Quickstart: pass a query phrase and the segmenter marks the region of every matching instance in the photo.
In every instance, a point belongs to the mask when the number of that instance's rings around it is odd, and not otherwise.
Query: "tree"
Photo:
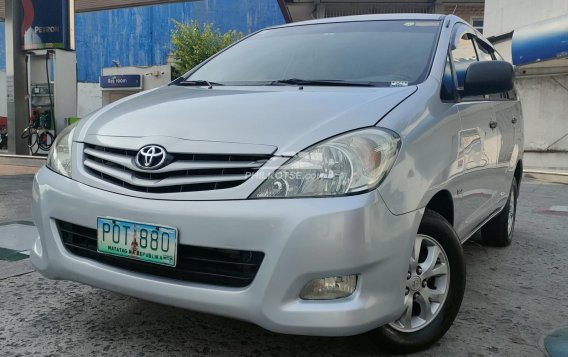
[[[186,72],[213,55],[243,37],[243,33],[233,30],[223,33],[217,28],[213,28],[213,24],[206,24],[200,25],[197,21],[192,21],[188,24],[181,23],[174,20],[175,27],[172,32],[171,41],[173,48],[172,54],[175,59],[173,66],[173,73],[175,77],[179,76]]]

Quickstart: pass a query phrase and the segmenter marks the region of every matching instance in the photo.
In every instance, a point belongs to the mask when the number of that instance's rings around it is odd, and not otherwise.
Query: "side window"
[[[479,41],[475,41],[478,54],[480,61],[486,61],[497,60],[504,61],[501,55],[494,50],[494,49]],[[514,89],[508,92],[492,94],[488,95],[489,99],[506,100],[504,99],[516,100],[516,94]]]
[[[475,44],[479,60],[480,61],[494,61],[494,50],[482,42],[476,39]],[[507,93],[495,93],[487,96],[488,99],[496,100],[507,99]]]
[[[464,33],[455,43],[451,50],[451,54],[453,62],[456,78],[457,83],[456,84],[458,90],[463,90],[464,86],[465,74],[468,67],[471,63],[477,61],[477,57],[476,52],[472,38],[469,33]]]
[[[493,53],[493,50],[489,48],[484,44],[479,42],[480,41],[475,41],[477,51],[479,59],[479,61],[490,61],[494,60],[492,53]]]

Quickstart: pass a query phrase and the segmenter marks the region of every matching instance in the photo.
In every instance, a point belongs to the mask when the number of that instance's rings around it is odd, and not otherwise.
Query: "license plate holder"
[[[139,222],[109,217],[97,217],[97,251],[101,253],[149,263],[172,267],[176,267],[177,259],[178,231],[173,227],[155,224]]]

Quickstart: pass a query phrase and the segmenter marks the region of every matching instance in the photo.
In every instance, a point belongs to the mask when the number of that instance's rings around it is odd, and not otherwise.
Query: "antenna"
[[[452,15],[455,15],[456,9],[457,11],[458,4],[456,4],[452,13]]]

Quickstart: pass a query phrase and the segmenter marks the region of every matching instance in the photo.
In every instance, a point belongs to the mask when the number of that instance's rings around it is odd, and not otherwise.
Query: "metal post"
[[[26,99],[27,93],[26,73],[27,69],[25,55],[21,49],[21,33],[19,20],[21,17],[21,5],[20,0],[5,0],[5,35],[6,57],[6,75],[8,130],[8,150],[9,154],[29,155],[29,150],[26,144],[25,140],[21,139],[21,134],[28,124],[29,118],[28,104]]]

